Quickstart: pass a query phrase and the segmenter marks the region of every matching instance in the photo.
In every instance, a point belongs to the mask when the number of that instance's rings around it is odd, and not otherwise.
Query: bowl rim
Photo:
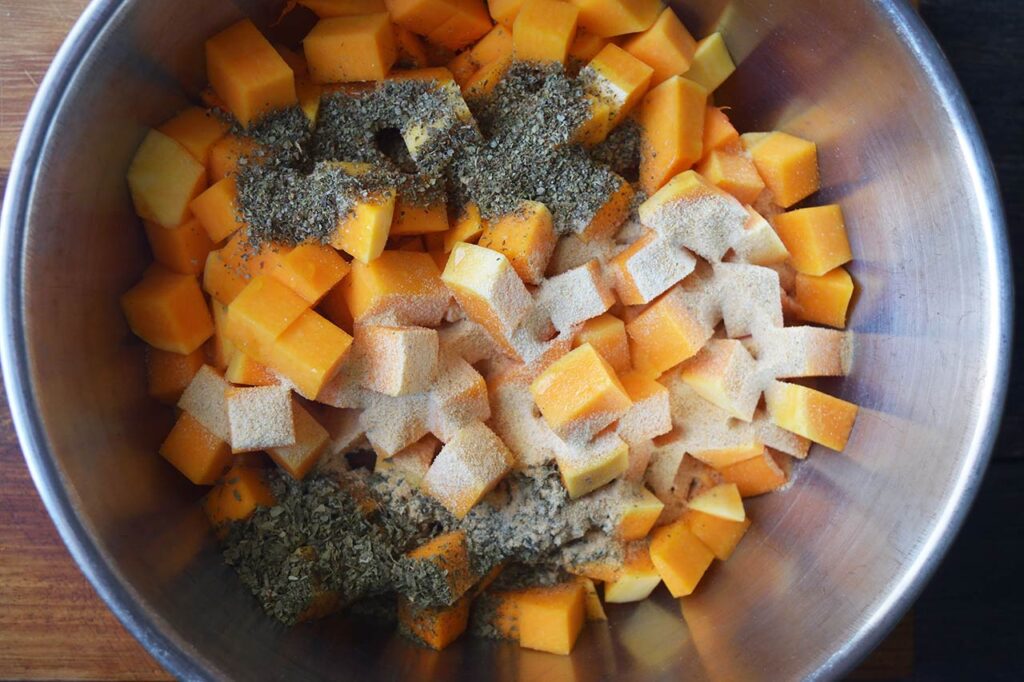
[[[0,321],[0,362],[13,422],[34,484],[64,543],[98,594],[131,634],[171,673],[180,679],[209,679],[227,676],[186,641],[158,614],[150,610],[101,548],[80,519],[49,446],[31,387],[23,305],[27,213],[53,115],[87,52],[126,0],[92,0],[70,31],[46,73],[25,120],[13,160],[0,215],[0,299],[5,309]],[[975,118],[951,66],[927,27],[908,3],[901,0],[870,0],[910,51],[948,114],[983,218],[980,230],[984,258],[989,265],[986,275],[995,293],[989,313],[989,333],[995,342],[983,365],[991,390],[980,408],[958,477],[932,531],[914,559],[869,620],[858,627],[855,635],[819,664],[810,679],[837,678],[848,672],[884,638],[926,585],[956,537],[977,494],[998,433],[1008,385],[1008,370],[1012,348],[1013,286],[1005,220],[993,166]]]

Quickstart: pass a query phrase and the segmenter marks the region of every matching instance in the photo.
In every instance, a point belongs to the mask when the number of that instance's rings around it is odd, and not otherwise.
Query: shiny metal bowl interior
[[[144,397],[141,345],[130,337],[116,299],[145,267],[145,242],[125,189],[124,170],[146,128],[166,118],[202,85],[202,39],[244,12],[266,23],[278,2],[100,1],[91,5],[59,54],[30,115],[11,176],[3,217],[3,370],[19,435],[40,493],[75,558],[112,609],[169,670],[184,678],[288,679],[310,677],[389,679],[433,676],[464,679],[783,679],[838,676],[872,648],[919,591],[958,528],[984,470],[1002,405],[1009,344],[1011,287],[1003,223],[989,161],[967,105],[946,63],[921,22],[901,1],[693,0],[680,10],[695,34],[721,29],[740,69],[717,96],[745,131],[779,127],[818,141],[824,188],[816,200],[842,202],[857,259],[851,270],[860,287],[851,323],[858,336],[854,374],[829,388],[864,407],[846,454],[815,452],[789,491],[750,503],[755,524],[732,561],[718,566],[683,609],[665,594],[644,604],[612,606],[610,626],[589,627],[572,657],[563,658],[470,640],[440,653],[421,651],[386,633],[336,618],[286,631],[267,620],[219,559],[195,504],[199,493],[153,453],[171,417]]]

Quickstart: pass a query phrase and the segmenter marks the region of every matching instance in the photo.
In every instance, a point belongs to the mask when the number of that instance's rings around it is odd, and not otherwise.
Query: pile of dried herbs
[[[551,209],[558,234],[582,231],[621,181],[617,173],[633,178],[639,153],[635,126],[623,125],[604,143],[589,151],[570,141],[591,111],[580,80],[568,77],[559,65],[514,64],[489,97],[469,102],[469,111],[454,85],[443,86],[434,81],[384,81],[373,87],[343,89],[323,96],[314,129],[298,107],[272,115],[249,130],[235,124],[233,134],[252,138],[261,147],[243,162],[237,177],[240,216],[248,225],[252,242],[296,243],[328,239],[338,221],[358,201],[393,187],[404,202],[424,207],[445,199],[453,211],[472,200],[490,220],[515,211],[527,200],[540,201]],[[424,145],[416,151],[414,162],[400,135],[416,127],[427,131]],[[338,166],[337,161],[371,164],[373,171],[363,174]]]

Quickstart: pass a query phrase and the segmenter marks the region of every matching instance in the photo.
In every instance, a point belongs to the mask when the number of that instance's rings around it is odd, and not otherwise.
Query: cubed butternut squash
[[[128,169],[127,180],[136,213],[144,219],[168,228],[173,228],[186,220],[189,214],[189,203],[206,188],[206,168],[182,145],[170,137],[156,130],[150,130],[139,146]]]
[[[292,398],[293,427],[295,436],[294,443],[290,444],[267,448],[267,452],[274,461],[293,478],[299,480],[305,477],[317,462],[329,443],[330,437],[326,429],[303,407]]]
[[[776,462],[776,456],[785,458],[785,455],[776,455],[766,448],[762,454],[756,457],[738,462],[720,470],[723,477],[727,482],[736,484],[741,497],[752,497],[776,490],[786,484],[788,480],[787,472]]]
[[[517,598],[519,643],[525,648],[565,655],[571,652],[586,620],[585,591],[583,585],[575,581],[548,587],[539,587],[526,590]]]
[[[704,155],[715,149],[734,149],[738,147],[740,139],[739,133],[732,124],[723,108],[708,105],[705,113],[703,139]]]
[[[682,520],[679,520],[654,530],[650,543],[650,558],[673,597],[682,597],[691,595],[715,557],[711,550],[696,536]]]
[[[384,251],[378,258],[366,264],[354,260],[350,273],[340,284],[347,307],[355,322],[361,324],[374,323],[436,327],[447,309],[450,296],[441,281],[440,274],[434,261],[429,254],[403,251]]]
[[[654,69],[613,43],[609,43],[595,56],[579,74],[586,90],[609,105],[609,113],[608,130],[612,129],[622,122],[641,101],[650,86]]]
[[[714,553],[715,557],[723,561],[728,560],[751,524],[749,517],[741,521],[730,520],[688,508],[680,519],[681,523],[686,525],[695,536]]]
[[[696,354],[714,332],[695,312],[686,306],[679,295],[670,290],[625,326],[630,337],[631,355],[634,368],[657,376]]]
[[[503,254],[508,258],[513,268],[525,283],[535,285],[540,283],[557,241],[551,213],[545,205],[539,202],[527,201],[516,211],[488,224],[479,238],[478,244]]]
[[[573,0],[580,13],[580,26],[597,35],[604,37],[610,37],[645,31],[655,22],[662,7],[660,0]]]
[[[210,485],[216,482],[229,467],[232,459],[232,453],[229,445],[204,428],[196,419],[186,412],[182,412],[174,426],[160,447],[159,453],[192,482],[197,485]]]
[[[208,80],[217,94],[226,104],[237,120],[245,127],[267,113],[296,104],[297,100],[293,71],[250,20],[244,19],[208,39],[205,44],[207,72]]]
[[[261,469],[254,467],[236,464],[227,471],[219,482],[204,499],[204,509],[212,526],[218,528],[229,522],[247,519],[259,507],[273,507],[276,501]]]
[[[238,204],[236,183],[234,178],[229,176],[215,183],[190,202],[189,208],[206,231],[211,241],[216,244],[223,241],[247,225],[240,217],[240,210]]]
[[[285,285],[268,275],[260,275],[253,278],[228,306],[226,334],[236,347],[262,363],[267,360],[270,347],[281,334],[309,308],[309,303]]]
[[[489,0],[487,3],[488,10],[493,20],[511,31],[514,22],[525,0]]]
[[[399,627],[406,635],[434,650],[442,650],[459,638],[466,629],[469,621],[470,598],[464,597],[448,607],[431,607],[418,609],[406,598],[400,596],[398,610]]]
[[[189,354],[185,355],[148,347],[146,351],[147,394],[164,404],[175,405],[182,393],[205,362],[205,355],[201,347]]]
[[[721,150],[711,150],[696,167],[697,171],[712,184],[734,196],[743,204],[753,204],[766,186],[761,178],[752,160],[740,153],[728,153]]]
[[[574,339],[573,348],[589,343],[608,363],[619,375],[631,369],[628,340],[624,322],[610,313],[606,313],[586,321]]]
[[[771,419],[777,426],[837,451],[844,449],[857,416],[858,409],[856,405],[813,389],[795,384],[775,381],[765,392],[766,405]]]
[[[644,99],[640,109],[639,120],[642,130],[640,172],[641,187],[651,196],[673,177],[689,168],[700,159],[703,151],[704,120],[706,111],[707,91],[697,83],[678,76],[672,76],[650,91]]]
[[[418,205],[399,196],[395,205],[389,236],[419,235],[446,232],[449,228],[446,202],[442,201],[427,205]]]
[[[213,333],[213,321],[195,277],[171,272],[158,265],[147,270],[141,281],[122,296],[120,302],[129,326],[134,333],[150,345],[160,350],[187,355],[199,348]]]
[[[670,6],[660,12],[655,21],[648,29],[624,40],[621,45],[625,50],[653,68],[652,88],[671,77],[685,73],[689,68],[696,50],[696,42]]]
[[[226,134],[229,128],[227,123],[207,110],[196,106],[190,106],[185,109],[161,125],[158,130],[181,144],[203,165],[207,164],[211,148]]]
[[[332,83],[383,80],[397,59],[397,51],[393,29],[387,12],[362,15],[336,17],[321,19],[303,40],[303,47],[312,80],[319,84]]]
[[[226,135],[210,147],[206,164],[209,182],[216,183],[225,178],[236,173],[240,164],[240,160],[244,158],[248,162],[257,163],[261,161],[260,146],[250,138]]]
[[[462,210],[452,228],[444,235],[443,244],[444,253],[450,253],[458,242],[476,243],[482,235],[485,223],[482,219],[478,206],[474,203],[468,203]]]
[[[744,137],[744,144],[767,187],[772,193],[773,201],[780,206],[787,208],[816,192],[820,185],[816,143],[783,132],[777,131],[760,137]]]
[[[233,384],[253,386],[264,386],[279,384],[277,376],[265,365],[255,360],[241,351],[237,351],[232,354],[225,370],[225,379]]]
[[[601,430],[624,414],[632,404],[615,371],[590,344],[583,344],[557,360],[538,376],[531,385],[531,392],[537,405],[548,424],[556,434],[568,441],[585,443]]]
[[[316,305],[350,270],[350,265],[332,248],[321,244],[308,243],[299,245],[285,254],[274,259],[269,274],[288,286],[312,305]]]
[[[634,543],[626,547],[626,554],[621,567],[617,568],[612,576],[604,583],[604,595],[606,603],[632,603],[648,598],[653,591],[662,581],[661,576],[651,560],[649,551],[646,543]]]
[[[721,34],[717,32],[709,35],[697,42],[691,63],[684,75],[689,79],[702,85],[710,92],[714,92],[735,70],[735,66]]]
[[[352,343],[352,336],[312,310],[304,310],[271,344],[264,357],[265,363],[293,383],[300,394],[309,399],[315,399],[325,384],[334,376],[347,354]]]
[[[820,277],[853,259],[840,206],[835,204],[788,211],[775,216],[774,227],[790,254],[792,266],[800,273]]]
[[[571,44],[575,37],[579,10],[572,4],[558,0],[525,0],[513,23],[513,49],[516,60],[532,62],[556,62],[564,65]]]
[[[462,597],[474,584],[478,577],[471,569],[469,552],[465,530],[455,530],[436,536],[408,552],[405,556],[413,562],[424,562],[423,567],[436,571],[442,576],[446,592],[437,594],[438,598],[450,603]]]
[[[841,266],[820,276],[816,276],[798,273],[795,279],[795,299],[800,319],[841,329],[845,327],[848,310],[854,289],[854,283],[848,272]]]
[[[198,275],[203,271],[208,254],[213,248],[213,244],[199,222],[193,218],[175,227],[168,228],[153,222],[145,221],[145,231],[155,260],[170,270],[181,274]]]

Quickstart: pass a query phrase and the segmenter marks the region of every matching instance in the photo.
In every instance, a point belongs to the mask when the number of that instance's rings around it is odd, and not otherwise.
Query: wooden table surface
[[[1024,637],[1020,636],[1024,609],[1019,577],[1024,570],[1021,553],[1020,486],[1024,486],[1024,372],[1017,362],[1011,387],[1010,404],[997,456],[967,527],[915,610],[853,676],[858,679],[963,679],[968,671],[988,670],[982,679],[1021,679],[1024,675]],[[73,562],[42,505],[24,464],[5,401],[0,399],[0,679],[157,680],[171,679],[110,613]],[[938,36],[963,81],[991,145],[1007,202],[1012,239],[1024,239],[1024,151],[1020,132],[1024,54],[1024,13],[1018,0],[922,0],[920,10]],[[87,1],[83,0],[0,0],[0,195],[6,182],[18,135],[29,104],[56,50]],[[1024,338],[1022,316],[1018,316],[1018,338]]]

